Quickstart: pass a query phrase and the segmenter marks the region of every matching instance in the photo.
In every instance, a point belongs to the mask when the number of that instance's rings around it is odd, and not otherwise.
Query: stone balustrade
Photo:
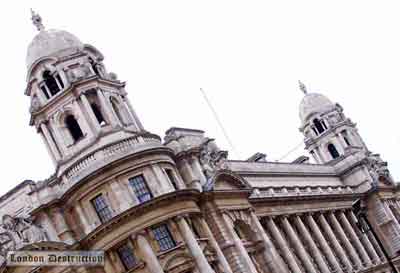
[[[150,146],[157,146],[161,145],[160,139],[158,137],[148,134],[150,135],[135,136],[122,140],[110,145],[106,146],[101,149],[95,151],[75,163],[65,171],[63,175],[69,184],[73,184],[92,172],[97,169],[107,165],[112,161],[117,160],[126,156],[133,153],[138,152],[147,148]]]
[[[354,186],[308,186],[306,187],[273,187],[258,189],[253,193],[252,198],[273,197],[278,197],[301,196],[314,196],[312,195],[319,196],[325,194],[329,195],[334,194],[353,194],[357,191]]]

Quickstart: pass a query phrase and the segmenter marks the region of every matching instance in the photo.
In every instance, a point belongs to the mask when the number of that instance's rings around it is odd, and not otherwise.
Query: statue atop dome
[[[298,83],[299,85],[299,89],[305,94],[307,94],[308,93],[306,85],[301,81],[299,79]]]
[[[41,16],[33,11],[33,9],[31,9],[31,19],[33,23],[36,27],[38,31],[41,31],[45,29],[44,25],[43,25]]]

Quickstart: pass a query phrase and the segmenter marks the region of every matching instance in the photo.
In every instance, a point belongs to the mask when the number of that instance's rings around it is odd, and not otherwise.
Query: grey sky
[[[400,50],[398,5],[397,1],[295,1],[209,1],[205,1],[149,1],[16,1],[1,3],[1,36],[0,65],[2,104],[0,110],[2,125],[0,140],[2,144],[1,195],[25,179],[41,180],[50,176],[54,169],[40,137],[28,123],[29,100],[24,94],[26,70],[25,65],[26,48],[37,32],[30,21],[29,8],[34,8],[43,18],[46,28],[64,29],[74,34],[84,42],[96,46],[105,56],[107,70],[117,73],[121,80],[126,80],[130,100],[147,130],[162,135],[168,127],[175,126],[202,129],[223,148],[230,149],[198,88],[203,87],[214,105],[239,154],[239,158],[243,159],[258,151],[267,153],[270,160],[277,160],[303,140],[299,128],[298,106],[303,95],[297,88],[297,79],[303,80],[311,91],[323,93],[344,107],[345,114],[358,124],[361,135],[371,150],[381,154],[387,162],[397,181],[400,176],[400,157],[396,155],[400,145],[399,109],[398,102],[400,59]],[[306,152],[301,147],[285,159],[290,160]],[[237,158],[231,151],[230,158]]]

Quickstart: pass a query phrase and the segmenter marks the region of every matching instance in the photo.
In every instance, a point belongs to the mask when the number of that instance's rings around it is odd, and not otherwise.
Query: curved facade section
[[[400,272],[400,193],[386,163],[380,156],[369,151],[353,122],[345,116],[341,107],[320,94],[306,94],[300,109],[305,145],[317,164],[310,163],[305,155],[289,163],[267,161],[265,154],[257,153],[246,160],[229,160],[227,151],[221,150],[213,139],[200,130],[173,127],[167,131],[163,141],[157,136],[145,130],[128,99],[124,83],[105,69],[102,55],[95,47],[82,44],[74,35],[61,31],[45,31],[38,15],[33,14],[33,22],[41,32],[30,47],[29,62],[33,62],[28,72],[26,94],[31,100],[31,124],[41,136],[55,167],[55,173],[43,181],[24,181],[0,198],[0,272],[101,273],[370,273]],[[6,263],[6,254],[16,250],[34,251],[104,250],[104,266],[93,267],[31,266],[12,266]]]

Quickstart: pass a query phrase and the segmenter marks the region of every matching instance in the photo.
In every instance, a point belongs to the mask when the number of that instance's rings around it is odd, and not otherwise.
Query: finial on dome
[[[307,94],[308,93],[307,88],[305,84],[299,80],[298,82],[300,90],[305,94]]]
[[[41,16],[33,11],[33,9],[31,9],[31,19],[33,23],[36,27],[38,31],[41,31],[45,29],[44,25],[43,25]]]

